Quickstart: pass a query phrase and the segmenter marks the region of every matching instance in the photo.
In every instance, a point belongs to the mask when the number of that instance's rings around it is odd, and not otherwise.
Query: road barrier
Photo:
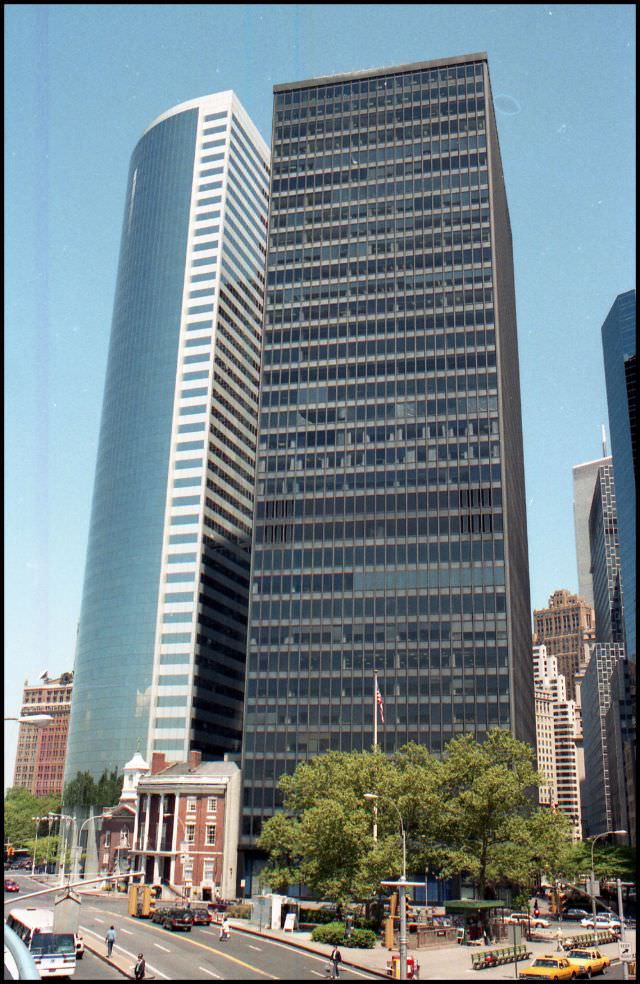
[[[519,945],[489,950],[480,953],[472,954],[472,970],[480,970],[513,962],[517,960],[525,960],[531,956],[531,952],[524,943]]]

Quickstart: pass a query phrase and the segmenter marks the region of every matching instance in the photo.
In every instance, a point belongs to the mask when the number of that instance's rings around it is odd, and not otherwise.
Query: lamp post
[[[36,823],[35,834],[35,842],[32,861],[32,870],[31,872],[32,878],[35,874],[35,864],[37,847],[38,831],[39,823],[43,821],[48,818],[42,817],[32,817],[31,819]]]
[[[400,908],[400,925],[399,944],[400,966],[400,980],[407,980],[407,932],[406,909],[406,885],[407,881],[406,858],[406,834],[403,819],[399,809],[393,801],[389,800],[399,817],[401,829],[403,854],[402,879],[398,881],[398,888]],[[363,797],[376,803],[380,796],[372,793],[365,793]]]
[[[624,835],[628,832],[625,830],[613,830],[603,832],[597,835],[592,839],[591,860],[591,890],[592,912],[594,923],[594,928],[595,930],[596,910],[595,876],[594,865],[594,849],[596,841],[601,838],[611,835]]]
[[[23,715],[15,717],[4,717],[4,721],[16,721],[20,723],[40,727],[48,727],[54,720],[52,716],[45,714],[35,714],[33,715]]]
[[[83,828],[92,821],[105,819],[104,813],[99,815],[88,817],[82,824],[77,834],[76,846],[75,851],[75,856],[72,860],[72,872],[75,879],[80,877],[79,868],[78,862],[81,848],[80,841]]]
[[[622,887],[621,879],[617,878],[617,885],[618,911],[618,917],[620,920],[620,934],[619,941],[621,953],[621,956],[625,956],[622,952],[625,941],[625,929],[623,908]],[[623,979],[628,981],[629,975],[629,968],[627,959],[623,959]]]
[[[49,813],[47,816],[51,818],[55,818],[73,823],[76,831],[76,843],[77,841],[77,822],[74,816],[54,813]],[[66,843],[66,827],[63,843],[61,870],[60,888],[64,885],[65,859]],[[72,856],[70,868],[73,868],[73,858]],[[72,846],[73,844],[73,837],[72,839]]]

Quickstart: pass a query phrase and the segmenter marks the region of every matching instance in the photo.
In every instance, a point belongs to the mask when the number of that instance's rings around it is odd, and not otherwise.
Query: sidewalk
[[[472,954],[498,948],[495,946],[469,947],[456,944],[442,947],[408,951],[408,955],[415,956],[420,967],[420,979],[451,980],[460,980],[467,976],[477,975],[485,979],[500,980],[515,979],[515,963],[477,971],[472,969]],[[230,922],[234,930],[279,941],[329,958],[332,949],[331,945],[312,942],[310,932],[285,932],[281,930],[259,929],[243,920],[232,919]],[[387,977],[386,964],[391,958],[391,952],[380,944],[369,950],[340,947],[343,965]],[[550,931],[547,939],[533,941],[528,945],[532,957],[518,963],[518,971],[529,964],[538,956],[555,953],[557,949],[557,931]],[[611,958],[613,964],[619,963],[619,951],[617,942],[600,947],[601,951]],[[632,943],[635,951],[635,933],[627,931],[627,940]],[[504,946],[511,945],[505,941]]]

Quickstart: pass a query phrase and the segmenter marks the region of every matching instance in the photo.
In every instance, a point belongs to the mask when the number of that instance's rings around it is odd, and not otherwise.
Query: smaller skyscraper
[[[548,607],[540,610],[534,610],[534,645],[546,645],[547,655],[558,657],[558,672],[565,678],[567,699],[576,700],[576,679],[585,670],[589,657],[589,643],[593,641],[595,620],[593,607],[583,598],[572,594],[563,588],[554,592],[550,597]]]
[[[622,581],[627,606],[624,618],[626,650],[629,658],[635,660],[636,645],[635,616],[636,551],[635,480],[637,472],[636,435],[636,298],[634,289],[617,297],[602,327],[602,338],[609,422],[618,510],[618,524]]]
[[[628,831],[630,843],[635,846],[636,840],[636,663],[625,659],[616,663],[610,679],[611,702],[606,714],[606,729],[608,737],[609,774],[613,823],[614,829],[624,829]]]
[[[67,672],[52,680],[45,674],[37,684],[30,685],[27,679],[24,687],[21,716],[36,714],[48,714],[54,719],[47,728],[38,728],[28,725],[20,725],[14,776],[14,786],[29,789],[35,796],[56,795],[62,794],[64,769],[73,682],[73,673]]]
[[[549,656],[545,646],[534,646],[533,652],[538,768],[549,780],[539,791],[540,804],[558,810],[571,818],[574,840],[580,840],[582,832],[580,797],[580,783],[584,774],[584,764],[582,748],[582,733],[579,709],[576,701],[567,699],[565,677],[558,673],[558,657]]]
[[[607,725],[607,715],[611,702],[611,678],[617,662],[624,660],[624,647],[621,643],[597,642],[591,648],[591,657],[580,686],[583,724],[585,775],[581,790],[583,836],[590,837],[614,828],[608,748],[610,740]]]
[[[591,568],[591,554],[589,538],[589,517],[599,471],[602,466],[611,464],[612,459],[608,456],[593,461],[573,466],[573,498],[574,524],[578,581],[578,595],[593,606],[594,602]]]
[[[597,474],[589,517],[589,539],[591,559],[591,574],[593,587],[596,637],[598,642],[624,643],[623,618],[623,595],[622,591],[614,472],[611,462],[600,466]]]

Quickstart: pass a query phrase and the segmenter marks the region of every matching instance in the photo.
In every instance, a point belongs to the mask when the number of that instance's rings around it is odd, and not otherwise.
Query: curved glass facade
[[[121,769],[137,746],[146,749],[174,399],[198,112],[195,108],[165,118],[145,133],[133,153],[129,176],[98,452],[82,604],[76,654],[74,687],[65,774],[66,781],[87,769],[97,778],[104,769]]]

